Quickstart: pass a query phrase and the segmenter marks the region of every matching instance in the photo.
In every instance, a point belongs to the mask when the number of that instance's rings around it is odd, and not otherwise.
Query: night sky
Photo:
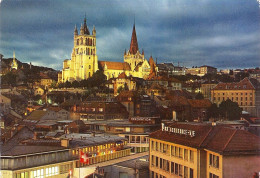
[[[88,28],[91,32],[94,24],[97,32],[97,53],[99,60],[119,61],[123,61],[124,50],[129,49],[133,25],[135,21],[138,42],[140,51],[144,49],[146,60],[151,56],[158,59],[158,63],[165,62],[170,62],[183,64],[188,67],[206,65],[210,65],[219,68],[239,68],[260,67],[260,14],[259,3],[255,0],[171,0],[167,1],[161,0],[154,1],[150,0],[136,0],[132,1],[118,0],[95,0],[91,1],[85,0],[80,1],[50,0],[2,0],[0,7],[0,52],[6,58],[12,57],[13,51],[15,48],[16,56],[20,61],[53,68],[61,70],[63,59],[70,59],[73,46],[73,34],[75,25],[79,28],[86,14]]]

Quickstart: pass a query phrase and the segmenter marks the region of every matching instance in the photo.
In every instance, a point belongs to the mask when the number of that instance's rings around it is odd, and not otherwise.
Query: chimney
[[[62,139],[61,142],[61,146],[64,147],[69,147],[69,139]]]
[[[95,132],[92,132],[91,134],[94,138],[95,136]]]
[[[37,140],[38,136],[38,134],[39,133],[35,132],[34,133],[33,139],[36,140]]]

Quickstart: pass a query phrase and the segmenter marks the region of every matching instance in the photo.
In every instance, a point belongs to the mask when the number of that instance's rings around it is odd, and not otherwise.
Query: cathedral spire
[[[83,28],[84,30],[84,34],[90,35],[90,33],[86,23],[86,13],[85,15]]]
[[[138,50],[138,45],[136,33],[135,27],[135,23],[134,22],[133,28],[131,40],[130,47],[130,51],[129,49],[130,53],[131,54],[136,54]]]
[[[13,52],[13,60],[11,65],[11,69],[16,69],[17,70],[18,69],[18,65],[15,57],[15,49]]]
[[[77,36],[78,34],[77,26],[75,24],[74,35]]]

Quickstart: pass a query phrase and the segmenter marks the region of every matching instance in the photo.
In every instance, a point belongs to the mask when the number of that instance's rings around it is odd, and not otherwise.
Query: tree
[[[217,75],[218,80],[224,83],[233,82],[234,82],[234,79],[228,75],[227,74],[223,74],[221,75]]]
[[[126,89],[122,86],[121,86],[117,89],[117,93],[120,93]]]
[[[41,95],[35,95],[33,98],[34,101],[37,101],[41,99]]]
[[[57,82],[55,81],[53,81],[50,86],[52,88],[56,88],[57,86]]]
[[[82,87],[89,87],[89,81],[85,79],[83,80],[82,80],[79,82],[79,86]]]
[[[99,70],[95,72],[92,77],[91,76],[88,80],[90,87],[98,87],[106,81],[106,77],[103,72],[102,70]]]
[[[249,77],[249,73],[239,72],[239,73],[235,75],[235,80],[238,82],[242,80],[247,77]]]
[[[204,99],[204,97],[202,93],[200,91],[195,97],[195,99],[200,99],[198,100],[203,99]]]
[[[61,82],[59,83],[58,84],[58,88],[64,88],[65,86],[65,84]]]
[[[237,103],[232,101],[229,99],[225,101],[222,101],[220,105],[219,106],[219,112],[221,116],[229,120],[239,120],[242,113],[242,109],[239,107]]]
[[[72,86],[71,82],[67,81],[66,81],[64,85],[66,88],[70,88]]]
[[[219,109],[215,103],[211,105],[207,110],[207,114],[208,118],[218,118],[219,116]]]
[[[7,84],[10,85],[15,86],[16,84],[17,75],[12,72],[8,72],[7,74],[3,75],[1,79],[3,84]]]
[[[75,80],[76,81],[71,82],[73,83],[71,84],[73,88],[77,88],[81,85],[80,84],[79,82]]]

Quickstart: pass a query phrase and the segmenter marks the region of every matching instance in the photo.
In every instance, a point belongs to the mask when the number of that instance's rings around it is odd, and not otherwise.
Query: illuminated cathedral
[[[121,73],[125,73],[127,76],[131,76],[145,79],[152,75],[155,75],[158,70],[154,61],[151,56],[148,63],[144,56],[144,51],[140,52],[138,46],[135,24],[133,26],[131,41],[129,50],[124,52],[124,62],[98,61],[97,51],[96,46],[96,31],[94,26],[91,34],[90,34],[85,17],[83,26],[82,24],[81,26],[79,35],[76,25],[74,32],[74,46],[72,50],[71,59],[69,60],[64,60],[63,65],[62,73],[61,82],[65,82],[67,81],[71,82],[75,80],[79,81],[82,80],[87,79],[93,75],[97,70],[102,70],[108,79],[113,78],[117,78]]]

